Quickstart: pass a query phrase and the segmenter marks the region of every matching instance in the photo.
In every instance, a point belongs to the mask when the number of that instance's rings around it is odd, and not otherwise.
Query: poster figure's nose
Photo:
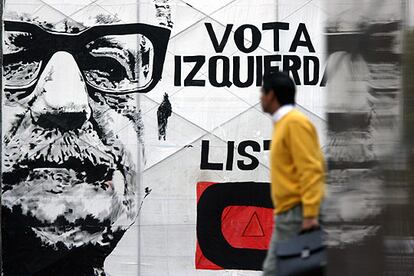
[[[91,112],[88,102],[88,94],[85,82],[76,62],[71,54],[61,51],[54,54],[49,61],[41,75],[34,91],[37,96],[31,108],[32,116],[36,124],[49,128],[59,128],[65,130],[76,129],[81,127],[85,121],[89,119]]]

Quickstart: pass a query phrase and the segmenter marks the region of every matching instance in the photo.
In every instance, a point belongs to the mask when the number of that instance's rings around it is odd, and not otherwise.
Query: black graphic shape
[[[48,31],[37,25],[28,22],[4,21],[4,28],[5,32],[24,32],[30,34],[31,40],[24,51],[13,53],[4,54],[3,59],[3,65],[9,65],[37,61],[41,61],[40,69],[38,75],[44,70],[49,60],[56,52],[63,51],[70,53],[76,60],[90,91],[112,94],[145,93],[152,90],[161,79],[167,46],[171,30],[164,28],[140,23],[109,25],[100,25],[91,27],[76,34],[61,33]],[[88,44],[92,42],[97,43],[103,43],[103,37],[118,35],[132,35],[137,34],[141,35],[150,41],[153,46],[153,63],[150,81],[143,86],[132,89],[121,89],[119,92],[114,89],[105,89],[90,82],[85,74],[88,71],[106,69],[114,77],[121,77],[122,69],[117,62],[112,59],[94,56],[88,48]],[[17,87],[8,83],[6,78],[5,87],[5,91],[21,91],[22,87]],[[31,93],[39,80],[35,78],[25,89],[27,93]],[[144,52],[143,59],[144,64],[149,57],[148,54]],[[43,46],[48,44],[48,48]]]
[[[256,212],[254,212],[245,228],[243,232],[243,237],[264,237],[265,235],[262,225],[260,223],[258,216]]]
[[[207,259],[225,269],[257,270],[261,270],[264,259],[266,255],[266,250],[236,248],[232,247],[226,240],[221,230],[221,219],[223,210],[229,206],[253,206],[267,208],[273,208],[272,202],[270,196],[270,187],[269,183],[257,182],[234,182],[230,183],[221,183],[209,186],[203,193],[200,198],[197,207],[197,239],[202,252]]]
[[[30,228],[23,225],[31,225],[40,227],[45,226],[40,224],[38,220],[29,216],[22,214],[21,207],[16,207],[11,210],[6,208],[2,208],[2,225],[7,225],[7,227],[2,227],[2,267],[4,275],[24,275],[43,276],[62,275],[66,276],[79,275],[106,275],[104,274],[96,274],[95,271],[103,267],[105,259],[113,250],[123,235],[125,231],[120,231],[114,232],[110,231],[110,221],[101,222],[91,217],[87,217],[81,222],[72,223],[84,225],[84,230],[90,233],[95,233],[105,231],[102,244],[88,244],[80,247],[69,249],[63,244],[57,243],[54,248],[43,245],[41,241]],[[68,227],[73,226],[64,217],[60,217],[53,227]]]
[[[160,105],[157,112],[158,126],[158,139],[161,140],[166,140],[166,131],[168,122],[168,118],[171,116],[172,112],[172,108],[171,104],[169,100],[169,97],[167,93],[166,94],[165,92],[163,101]]]

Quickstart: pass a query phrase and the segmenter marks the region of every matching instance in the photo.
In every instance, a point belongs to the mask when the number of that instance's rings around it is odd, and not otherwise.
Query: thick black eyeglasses
[[[170,35],[170,30],[166,28],[139,23],[110,25],[98,25],[77,33],[64,33],[49,31],[37,25],[28,22],[4,21],[5,36],[3,40],[3,74],[5,82],[5,91],[24,91],[31,93],[35,87],[41,74],[52,56],[59,51],[69,52],[74,58],[88,86],[88,91],[113,94],[146,93],[154,88],[161,78],[168,42]]]

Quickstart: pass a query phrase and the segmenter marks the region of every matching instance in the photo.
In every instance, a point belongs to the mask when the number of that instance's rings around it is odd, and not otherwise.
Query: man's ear
[[[275,93],[273,92],[275,91],[271,91],[272,95],[272,100],[275,104],[275,107],[278,108],[281,106],[281,105],[278,99],[277,98]]]
[[[278,102],[278,101],[275,94],[273,90],[271,90],[267,93],[269,94],[272,101],[272,102],[276,102],[274,101]]]

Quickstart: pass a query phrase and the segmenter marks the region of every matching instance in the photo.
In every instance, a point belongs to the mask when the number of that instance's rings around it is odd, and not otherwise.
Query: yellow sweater
[[[324,159],[321,151],[316,130],[312,123],[300,112],[295,109],[293,109],[280,119],[275,125],[272,137],[270,156],[271,174],[271,194],[276,214],[286,211],[298,204],[302,204],[303,208],[303,217],[318,217],[320,205],[324,195],[325,169]]]

